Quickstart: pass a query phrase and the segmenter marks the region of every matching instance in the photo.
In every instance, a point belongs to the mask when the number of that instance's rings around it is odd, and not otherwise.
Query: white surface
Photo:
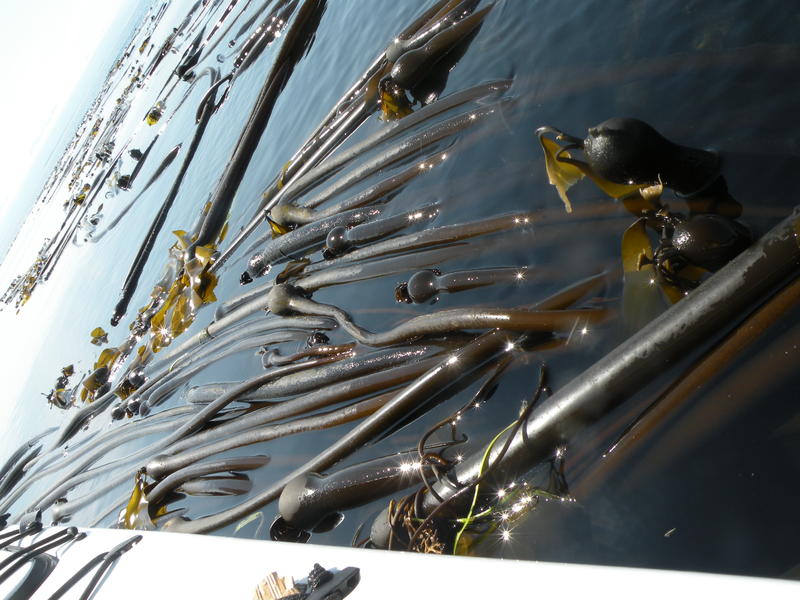
[[[362,581],[348,599],[400,599],[405,600],[465,598],[519,598],[542,597],[607,599],[676,598],[765,598],[776,599],[800,597],[800,582],[680,572],[442,556],[306,545],[160,532],[140,532],[95,529],[88,531],[88,537],[62,552],[57,552],[59,564],[34,597],[45,599],[94,556],[108,550],[139,532],[145,538],[121,557],[107,575],[93,599],[183,598],[252,599],[255,585],[271,572],[304,580],[316,561],[326,568],[359,567]],[[91,579],[90,573],[65,598],[77,598]],[[6,584],[0,588],[3,597],[13,588]],[[48,535],[57,529],[49,529],[38,536]]]

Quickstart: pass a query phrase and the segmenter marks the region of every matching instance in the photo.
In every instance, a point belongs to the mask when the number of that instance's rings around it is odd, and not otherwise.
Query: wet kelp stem
[[[116,326],[127,311],[129,303],[138,285],[139,279],[157,238],[180,188],[184,177],[192,161],[212,115],[213,111],[207,106],[203,113],[183,163],[170,191],[151,225],[136,256],[123,286],[121,298],[115,307],[111,320],[111,325]],[[212,87],[219,75],[216,70],[210,70]],[[213,104],[213,95],[210,100]]]
[[[525,473],[540,461],[548,457],[556,446],[563,443],[579,430],[597,420],[634,393],[665,368],[717,333],[726,329],[800,267],[800,205],[792,213],[756,243],[707,280],[703,285],[655,319],[560,390],[533,412],[525,427],[516,435],[503,459],[487,482],[489,487],[500,485]],[[480,476],[484,452],[480,450],[452,469],[453,478],[463,485]],[[454,493],[453,488],[438,482],[433,488],[445,500]],[[422,501],[425,514],[435,509],[439,502],[427,493]],[[501,437],[489,457],[489,464],[493,462],[506,439]]]
[[[299,10],[294,23],[287,32],[283,44],[260,93],[255,106],[213,195],[211,208],[201,228],[196,241],[187,252],[192,255],[195,248],[209,243],[216,239],[222,227],[241,181],[269,120],[272,110],[279,95],[292,73],[294,66],[304,53],[313,38],[313,34],[320,20],[326,3],[322,0],[306,0]]]
[[[366,443],[406,416],[418,405],[469,374],[477,372],[479,368],[504,351],[512,335],[497,328],[480,336],[442,361],[406,387],[373,414],[365,419],[335,443],[255,496],[235,507],[194,521],[172,520],[165,525],[165,529],[182,532],[201,533],[215,530],[238,520],[278,498],[284,487],[295,478],[309,472],[319,472],[328,468]],[[562,309],[572,304],[604,281],[605,273],[578,282],[531,307],[538,310],[549,310]]]

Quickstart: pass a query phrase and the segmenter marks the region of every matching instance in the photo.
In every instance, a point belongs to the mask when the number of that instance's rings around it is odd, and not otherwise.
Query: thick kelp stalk
[[[580,430],[601,417],[647,384],[655,375],[709,338],[731,326],[742,315],[769,296],[788,277],[795,276],[800,268],[800,246],[797,233],[800,226],[800,208],[796,208],[793,213],[751,247],[709,279],[694,293],[669,309],[581,374],[535,410],[510,444],[495,472],[503,481],[489,478],[487,486],[494,489],[503,487],[503,483],[529,471],[537,462],[545,459]],[[479,453],[467,458],[452,470],[453,479],[463,485],[478,478],[485,462],[494,463],[506,438],[500,437],[496,447],[486,455]],[[427,495],[422,504],[428,511],[436,508],[440,501]],[[440,483],[435,491],[445,500],[452,492],[452,488]]]
[[[569,105],[576,95],[623,76],[577,69],[519,77],[519,55],[503,56],[504,39],[518,6],[477,0],[439,0],[405,22],[355,63],[352,79],[331,86],[331,73],[313,71],[315,59],[332,72],[331,37],[346,45],[348,31],[331,31],[329,20],[343,7],[323,0],[276,0],[256,6],[197,4],[148,56],[149,25],[127,51],[138,60],[114,73],[120,108],[106,126],[95,120],[85,142],[61,167],[74,191],[58,234],[7,297],[25,299],[60,260],[79,226],[99,250],[119,236],[122,219],[152,204],[151,223],[125,278],[111,324],[118,325],[145,280],[153,284],[149,299],[132,317],[121,342],[97,326],[88,339],[101,348],[88,373],[64,366],[47,399],[65,412],[62,424],[22,444],[0,470],[0,509],[19,521],[43,511],[46,520],[187,532],[250,535],[255,523],[274,515],[270,536],[279,540],[339,542],[440,553],[497,553],[494,544],[526,518],[535,523],[539,499],[563,508],[594,497],[656,430],[690,397],[695,382],[709,380],[758,338],[745,327],[773,325],[791,311],[800,261],[800,208],[790,214],[762,204],[752,210],[773,228],[747,225],[749,205],[734,200],[724,155],[673,142],[643,120],[602,115],[579,137],[538,121],[555,116],[550,97]],[[137,93],[161,91],[128,140],[111,144]],[[166,195],[151,202],[157,181],[179,155],[183,159]],[[313,122],[292,105],[299,98],[315,100],[333,91]],[[171,242],[161,275],[148,273],[152,249],[168,238]],[[162,231],[178,209],[198,220],[168,234]],[[94,205],[107,181],[109,200],[137,188],[128,203]],[[208,76],[210,86],[195,107],[189,92]],[[172,126],[186,115],[190,134],[175,141]],[[304,133],[291,146],[277,133],[291,127]],[[614,88],[614,107],[638,93]],[[763,363],[747,362],[737,382]],[[723,59],[709,50],[703,65]],[[202,187],[187,179],[190,165]],[[567,85],[564,72],[582,74]],[[103,210],[114,215],[102,229]],[[154,170],[140,190],[145,168]],[[786,378],[786,362],[774,372]]]

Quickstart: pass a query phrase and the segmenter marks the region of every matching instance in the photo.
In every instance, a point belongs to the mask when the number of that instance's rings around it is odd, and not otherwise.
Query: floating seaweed
[[[92,241],[104,244],[132,206],[150,196],[180,151],[183,163],[156,208],[130,267],[110,323],[121,330],[94,329],[88,341],[102,348],[75,382],[65,368],[47,398],[66,412],[62,428],[35,437],[12,456],[0,477],[0,511],[42,510],[54,521],[87,521],[124,527],[245,535],[274,514],[271,537],[292,540],[354,538],[363,545],[439,553],[492,554],[492,540],[507,540],[547,502],[566,504],[595,489],[603,472],[622,472],[642,432],[657,430],[686,400],[680,379],[710,378],[735,351],[748,313],[766,328],[788,310],[776,290],[797,275],[797,213],[758,238],[729,191],[720,154],[674,143],[642,120],[615,117],[589,129],[585,140],[546,125],[535,130],[545,161],[529,145],[524,156],[491,143],[509,129],[528,126],[534,88],[502,72],[482,73],[477,81],[454,76],[507,10],[502,4],[439,0],[395,34],[320,120],[290,146],[277,136],[273,115],[313,54],[331,5],[319,0],[193,8],[148,64],[131,63],[116,74],[123,104],[158,80],[158,133],[141,128],[92,165],[91,158],[107,149],[128,113],[87,123],[86,143],[61,175],[83,199],[69,202],[63,227],[3,298],[22,304],[53,269],[82,219],[101,214],[94,199],[106,180],[115,176],[119,190],[134,186],[149,155],[164,157],[141,190]],[[247,114],[203,196],[191,199],[195,222],[170,232],[168,217],[205,149],[214,142],[246,74],[258,80]],[[185,114],[194,119],[190,143],[161,147],[164,131]],[[484,147],[503,155],[485,173],[459,172],[457,166]],[[130,144],[144,148],[123,187],[119,182]],[[535,201],[518,193],[519,173],[531,171]],[[229,56],[212,56],[235,25],[239,27]],[[360,516],[372,531],[362,540],[346,513]],[[195,106],[190,90],[207,76],[207,91]],[[619,454],[605,468],[597,458],[610,447]],[[264,194],[243,199],[249,177]],[[128,306],[149,289],[149,298],[129,317]],[[268,162],[259,154],[266,143],[276,149]],[[159,278],[145,267],[164,263]],[[237,280],[250,287],[232,293]],[[169,50],[187,44],[180,57]]]

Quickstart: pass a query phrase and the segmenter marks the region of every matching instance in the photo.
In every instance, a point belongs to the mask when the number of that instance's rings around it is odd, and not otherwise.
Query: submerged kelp
[[[757,346],[791,349],[796,315],[792,302],[797,263],[796,222],[792,199],[782,195],[797,150],[776,124],[789,106],[764,114],[738,86],[743,73],[772,90],[797,65],[791,45],[756,43],[764,31],[730,26],[712,48],[703,27],[719,21],[709,7],[689,19],[659,6],[618,9],[583,8],[582,25],[548,5],[442,0],[377,16],[361,3],[276,2],[238,8],[236,2],[167,7],[163,20],[146,20],[106,87],[130,106],[97,123],[97,161],[68,171],[75,191],[86,179],[89,191],[68,213],[51,269],[75,239],[105,253],[125,236],[130,247],[112,275],[116,287],[77,344],[99,343],[103,350],[56,379],[50,401],[66,410],[61,428],[21,447],[3,471],[1,509],[17,516],[41,508],[46,520],[227,534],[367,545],[438,552],[578,560],[780,575],[797,563],[786,520],[795,497],[791,393],[796,375],[777,360],[766,383]],[[754,514],[735,476],[721,477],[714,467],[724,458],[735,473],[771,473],[759,483],[759,499],[776,510]],[[575,28],[574,39],[587,44],[586,28],[603,32],[608,44],[569,53],[565,33]],[[666,19],[678,24],[674,37],[657,44],[643,31]],[[713,473],[720,483],[690,504],[679,499]],[[733,557],[716,531],[732,523],[742,543]],[[678,114],[670,85],[693,93],[692,111]],[[765,560],[764,530],[785,532]],[[100,235],[76,233],[77,224],[91,214]],[[742,384],[733,394],[724,380],[748,381],[757,375],[765,390]],[[709,73],[728,83],[723,94],[707,92]],[[105,179],[116,181],[102,207],[96,205]],[[732,131],[722,116],[734,114],[745,123]],[[352,51],[340,31],[355,26]],[[138,52],[146,38],[161,50]],[[236,49],[228,57],[217,52],[223,42]],[[128,193],[136,202],[113,204]]]

